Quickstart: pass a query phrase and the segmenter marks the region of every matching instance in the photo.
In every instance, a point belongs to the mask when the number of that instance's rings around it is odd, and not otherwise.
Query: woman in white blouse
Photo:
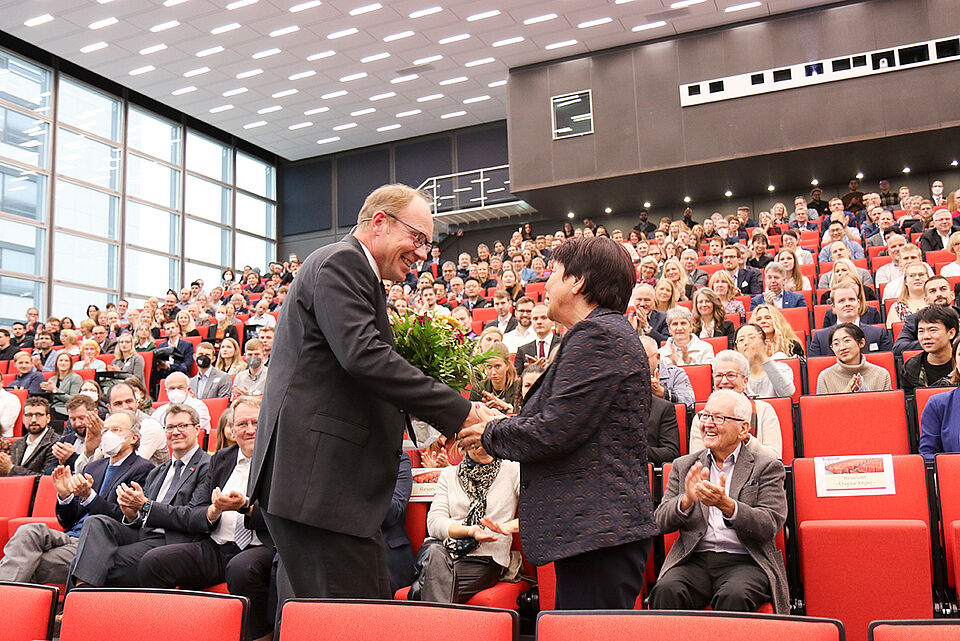
[[[666,358],[673,364],[678,366],[705,363],[712,363],[714,356],[712,345],[693,334],[693,318],[690,310],[678,306],[667,311],[666,320],[671,336],[659,350],[662,358]]]

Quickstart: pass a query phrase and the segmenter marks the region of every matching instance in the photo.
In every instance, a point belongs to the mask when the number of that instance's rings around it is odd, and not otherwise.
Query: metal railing
[[[424,181],[419,188],[433,196],[432,207],[433,215],[457,211],[482,208],[495,204],[519,200],[510,192],[509,165],[501,165],[482,169],[432,177]]]

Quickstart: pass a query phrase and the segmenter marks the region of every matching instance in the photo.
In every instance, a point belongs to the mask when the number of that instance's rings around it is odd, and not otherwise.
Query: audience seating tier
[[[895,390],[849,394],[835,394],[801,397],[799,403],[803,455],[807,457],[852,454],[910,454],[910,436],[906,418],[904,392],[899,389]]]

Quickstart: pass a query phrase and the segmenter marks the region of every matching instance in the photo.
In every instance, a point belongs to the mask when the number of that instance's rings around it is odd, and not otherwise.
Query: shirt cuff
[[[680,516],[687,517],[691,514],[693,509],[694,505],[691,505],[689,509],[685,511],[681,508],[682,498],[684,497],[680,496],[682,497],[678,497],[676,507],[677,512]]]
[[[65,498],[60,498],[58,493],[57,500],[59,505],[67,505],[73,502],[73,500],[75,497],[73,494],[69,495]]]
[[[728,518],[726,516],[722,516],[724,521],[728,526],[733,524],[736,519],[738,512],[738,502],[734,500],[734,510],[732,516]]]
[[[91,489],[89,496],[85,499],[80,501],[80,505],[86,507],[95,499],[97,495],[96,491]]]

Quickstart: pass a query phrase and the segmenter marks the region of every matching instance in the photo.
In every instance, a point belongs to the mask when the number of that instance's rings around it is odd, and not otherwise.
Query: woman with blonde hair
[[[715,292],[723,304],[725,314],[739,314],[742,319],[745,314],[745,309],[742,301],[736,299],[736,297],[741,295],[740,291],[737,287],[735,282],[726,270],[720,269],[711,276],[708,282],[708,287]]]
[[[694,289],[693,284],[688,281],[685,271],[677,258],[670,258],[664,262],[662,277],[671,281],[677,294],[677,300],[690,300]]]
[[[215,366],[219,370],[233,376],[246,368],[246,364],[242,356],[239,344],[237,340],[229,336],[222,339],[219,350]]]
[[[956,260],[946,265],[941,269],[940,274],[946,277],[960,276],[960,232],[955,232],[949,237],[946,249],[956,256]]]
[[[509,349],[501,342],[494,342],[488,350],[490,356],[486,362],[484,379],[472,387],[469,400],[482,402],[487,406],[508,414],[514,414],[521,399],[520,393],[521,383],[510,357]]]
[[[752,310],[751,322],[761,327],[766,335],[766,339],[771,341],[773,348],[772,359],[779,359],[797,357],[804,358],[804,351],[802,343],[781,312],[775,305],[761,304]]]
[[[484,329],[478,338],[475,350],[475,353],[481,354],[491,349],[497,343],[502,343],[504,336],[503,332],[498,327],[492,326]]]
[[[144,382],[144,374],[145,362],[143,358],[137,351],[134,346],[134,338],[130,333],[125,333],[118,337],[113,360],[108,367],[108,371],[125,372]]]
[[[188,337],[186,336],[194,337],[201,336],[190,313],[186,310],[180,310],[176,316],[176,321],[180,329],[181,336]]]
[[[796,255],[791,249],[781,249],[777,254],[776,259],[784,269],[787,275],[784,284],[784,289],[788,291],[799,292],[812,289],[809,279],[801,273],[799,264],[796,259]]]
[[[92,340],[93,337],[92,332],[93,329],[96,325],[95,321],[89,318],[84,318],[79,324],[79,330],[81,339],[86,340]]]
[[[77,331],[72,329],[62,329],[60,333],[60,339],[63,346],[62,352],[63,351],[73,356],[79,356],[80,352],[79,343],[80,339]]]
[[[80,345],[80,359],[76,365],[76,369],[92,369],[96,371],[106,371],[106,365],[103,361],[97,358],[100,353],[100,349],[97,343],[92,340],[84,340]]]
[[[641,258],[637,271],[638,275],[637,284],[648,284],[655,287],[657,281],[657,272],[659,268],[657,260],[654,256],[647,255]]]
[[[676,287],[673,281],[666,278],[660,278],[654,287],[654,309],[661,312],[665,313],[676,306],[676,303],[679,298],[679,291]]]
[[[903,271],[903,285],[900,295],[897,300],[891,307],[887,315],[886,328],[892,328],[893,324],[899,322],[905,322],[927,304],[924,295],[924,287],[929,277],[926,265],[921,262],[909,264]],[[960,236],[960,232],[955,235]]]
[[[693,333],[701,338],[711,338],[725,336],[728,340],[728,346],[731,345],[736,331],[733,323],[726,318],[723,305],[716,293],[709,288],[704,287],[695,292],[693,298]]]
[[[863,284],[856,266],[850,259],[845,258],[841,258],[833,262],[833,268],[830,274],[828,290],[831,289],[842,280],[850,279],[855,281],[859,284],[864,295],[867,300],[876,300],[876,296],[873,289]],[[830,291],[825,291],[821,296],[820,304],[826,304],[830,302]]]
[[[136,329],[135,336],[135,348],[137,352],[152,351],[157,347],[153,339],[150,324],[145,322],[141,322]]]

